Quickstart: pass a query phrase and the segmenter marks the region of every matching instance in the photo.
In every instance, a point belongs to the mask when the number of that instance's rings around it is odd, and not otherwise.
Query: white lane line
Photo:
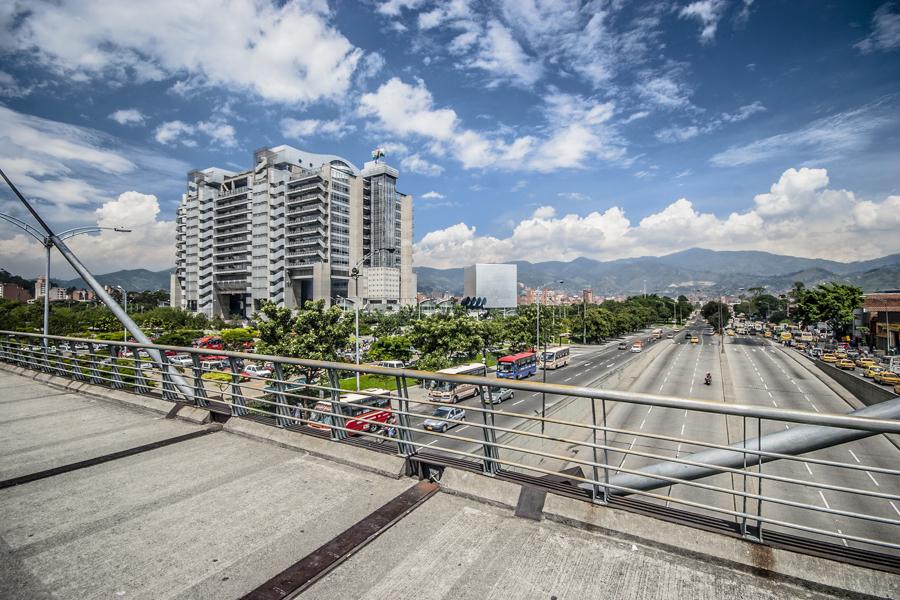
[[[430,446],[438,442],[440,440],[435,440],[431,442],[427,444],[426,445],[426,446]]]
[[[841,539],[841,540],[845,546],[845,547],[849,547],[847,542],[846,539],[842,538]],[[843,535],[842,531],[839,529],[837,529],[837,533],[840,535]]]
[[[515,406],[525,401],[525,399],[521,399],[523,400],[519,400],[513,403],[513,406]]]
[[[768,394],[770,398],[773,398],[773,393],[772,395],[771,391],[767,391]]]
[[[889,501],[889,502],[891,506],[898,515],[899,517],[900,515],[900,509],[898,509],[896,505],[892,502],[894,501]]]
[[[648,415],[652,412],[653,408],[651,405],[648,409],[647,413]]]
[[[591,364],[592,363],[588,362],[583,366],[587,367],[591,365]]]
[[[818,491],[818,492],[823,502],[825,507],[830,510],[830,506],[825,498],[825,497],[821,490]]]
[[[606,365],[606,368],[609,368],[614,366],[614,363],[609,363],[611,364]]]
[[[657,391],[662,392],[664,385],[664,383],[659,386],[659,390]]]
[[[876,487],[880,487],[880,485],[870,472],[866,471],[866,473],[872,481],[876,486]]]
[[[574,376],[578,377],[576,376],[580,376],[584,373],[583,371],[581,372],[579,372]]]
[[[808,464],[809,463],[804,463],[804,465],[810,476],[813,476],[813,474]]]
[[[684,435],[684,431],[686,423],[682,423],[680,435],[682,436]]]
[[[646,419],[643,419],[639,427],[639,430],[643,430],[644,427],[646,422]]]
[[[567,378],[563,381],[567,382],[571,380],[573,378],[571,377]]]
[[[848,449],[848,451],[857,463],[861,463],[860,459],[858,458],[854,452],[850,449]]]
[[[457,432],[461,432],[471,426],[467,425],[464,425],[466,426],[459,427],[457,430]]]

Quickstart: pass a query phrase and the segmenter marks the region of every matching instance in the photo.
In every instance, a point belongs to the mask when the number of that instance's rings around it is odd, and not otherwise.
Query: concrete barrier
[[[862,379],[832,365],[819,361],[814,361],[815,366],[829,376],[855,396],[858,400],[867,406],[869,406],[895,398],[897,395],[893,393],[892,388],[880,386],[879,384]]]

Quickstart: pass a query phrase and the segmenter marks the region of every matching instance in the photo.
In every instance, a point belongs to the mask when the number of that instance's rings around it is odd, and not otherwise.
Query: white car
[[[269,369],[258,365],[250,364],[244,367],[242,374],[250,377],[263,378],[268,378],[272,376],[272,371]]]
[[[190,367],[193,365],[193,361],[191,355],[187,354],[179,354],[168,358],[169,362],[175,366],[184,367]]]
[[[636,344],[633,344],[630,350],[630,352],[634,353],[638,353],[642,352],[642,344],[638,343],[634,343]]]

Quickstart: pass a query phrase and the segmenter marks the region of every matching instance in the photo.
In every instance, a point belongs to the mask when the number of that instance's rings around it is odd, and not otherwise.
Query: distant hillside
[[[703,249],[691,249],[661,257],[643,257],[606,261],[581,258],[566,262],[552,261],[537,263],[518,261],[518,280],[527,286],[534,287],[556,280],[564,280],[563,289],[577,291],[589,286],[598,294],[637,294],[644,290],[666,294],[687,293],[699,289],[734,293],[754,287],[766,287],[774,291],[787,290],[796,281],[803,281],[808,287],[828,281],[841,281],[860,286],[865,291],[900,288],[900,253],[867,261],[843,263],[821,259],[810,259],[747,251],[715,251]],[[458,295],[463,293],[463,269],[437,269],[422,267],[417,268],[419,291],[427,294],[447,292]]]
[[[129,291],[154,291],[159,290],[170,291],[170,275],[174,269],[169,269],[155,272],[144,269],[134,269],[130,270],[123,270],[94,276],[102,285],[119,285]],[[86,283],[80,278],[69,280],[53,280],[55,286],[69,288],[67,287],[87,288]]]

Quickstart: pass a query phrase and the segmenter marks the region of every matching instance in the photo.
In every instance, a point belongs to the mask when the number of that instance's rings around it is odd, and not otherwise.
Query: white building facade
[[[211,168],[188,173],[188,188],[178,208],[176,230],[176,269],[171,286],[172,305],[214,317],[250,317],[264,299],[291,308],[302,306],[307,300],[324,300],[328,305],[346,297],[363,305],[388,310],[415,303],[416,281],[412,269],[412,197],[396,191],[397,170],[375,160],[360,169],[339,156],[315,154],[284,145],[254,152],[254,168],[237,173]]]
[[[517,306],[517,264],[491,264],[479,263],[465,267],[464,272],[464,295],[471,298],[485,298],[484,308],[513,308]]]

